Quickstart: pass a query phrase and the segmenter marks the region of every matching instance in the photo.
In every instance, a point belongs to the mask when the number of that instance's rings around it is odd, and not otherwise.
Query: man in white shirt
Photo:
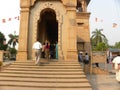
[[[35,54],[35,64],[38,65],[39,65],[39,62],[41,55],[42,44],[40,43],[38,39],[37,40],[33,45],[33,48],[35,51],[34,50]]]
[[[112,62],[113,62],[113,68],[115,69],[116,73],[116,79],[119,83],[120,81],[120,55],[118,55],[118,56],[114,58]]]

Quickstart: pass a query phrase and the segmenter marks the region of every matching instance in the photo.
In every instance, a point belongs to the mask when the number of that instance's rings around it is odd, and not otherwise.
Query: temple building
[[[17,60],[26,60],[33,59],[33,51],[32,47],[37,38],[42,43],[46,40],[47,40],[51,43],[49,44],[54,44],[57,40],[58,44],[58,59],[61,60],[77,60],[78,56],[78,51],[87,52],[90,54],[91,48],[90,40],[89,21],[90,14],[91,13],[87,12],[87,5],[88,5],[90,0],[20,0],[20,9],[21,7],[20,16],[20,23],[19,40],[19,44],[17,56]]]

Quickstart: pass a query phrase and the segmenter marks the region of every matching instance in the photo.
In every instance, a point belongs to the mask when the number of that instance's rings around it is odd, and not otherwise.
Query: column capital
[[[30,6],[30,0],[20,0],[20,7],[23,8],[29,8]]]

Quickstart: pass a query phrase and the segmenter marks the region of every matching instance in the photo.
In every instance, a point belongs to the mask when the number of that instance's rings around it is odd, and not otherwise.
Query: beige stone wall
[[[89,24],[89,17],[90,13],[84,12],[80,13],[77,13],[76,20],[78,25],[77,28],[77,35],[78,39],[77,37],[79,43],[80,42],[84,42],[84,51],[89,53],[89,55],[91,50],[90,47],[91,49],[90,42],[90,37]]]
[[[20,27],[19,44],[19,48],[17,56],[17,59],[22,60],[32,59],[33,57],[33,53],[32,46],[35,41],[37,38],[37,21],[39,20],[40,16],[41,13],[44,9],[49,8],[55,11],[56,17],[57,22],[58,20],[58,38],[59,54],[59,58],[64,58],[64,60],[77,60],[77,39],[79,38],[83,41],[85,42],[85,50],[88,51],[90,50],[90,43],[89,24],[89,13],[83,13],[77,14],[76,11],[76,1],[74,0],[62,0],[63,4],[59,1],[44,1],[38,0],[40,1],[34,0],[30,0],[32,1],[26,0],[27,1],[21,0],[21,14]],[[78,24],[80,23],[84,23],[80,25],[78,25]],[[37,2],[37,3],[34,2],[38,1]],[[32,6],[32,8],[29,7]]]

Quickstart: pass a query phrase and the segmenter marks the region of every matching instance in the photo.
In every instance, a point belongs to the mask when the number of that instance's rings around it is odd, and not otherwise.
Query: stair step
[[[20,71],[34,71],[32,70],[37,71],[45,71],[58,72],[62,72],[60,71],[65,72],[74,72],[79,71],[77,72],[82,71],[84,70],[82,69],[78,69],[80,68],[76,69],[72,69],[66,68],[68,69],[60,68],[62,69],[56,68],[58,69],[54,68],[50,69],[52,68],[49,68],[45,69],[47,68],[23,68],[13,67],[9,67],[5,69],[8,70],[13,70],[17,71],[15,70]]]
[[[8,73],[10,74],[6,73],[0,73],[0,76],[9,77],[22,77],[31,78],[29,77],[34,78],[86,78],[86,75],[43,75],[29,74],[18,74]]]
[[[22,77],[24,78],[16,77],[12,77],[14,78],[8,77],[3,77],[5,76],[1,77],[0,76],[0,81],[11,81],[24,82],[39,82],[43,83],[41,82],[46,83],[44,82],[51,83],[82,83],[87,82],[89,81],[85,78],[77,79],[63,79],[57,78],[59,79],[49,78],[51,79],[45,78],[28,78]]]
[[[55,64],[53,63],[60,64],[79,64],[79,62],[77,61],[61,61],[63,62],[57,61],[51,61],[48,63]],[[20,64],[27,63],[33,63],[34,65],[35,62],[31,60],[27,61],[16,61],[13,63],[20,63],[18,64],[22,63]],[[45,60],[46,61],[42,60],[41,62],[49,62]]]
[[[65,69],[69,68],[72,69],[81,68],[81,66],[58,66],[60,67],[56,66],[46,66],[48,65],[44,66],[46,65],[36,66],[25,66],[15,65],[11,65],[8,67],[13,67],[26,68],[58,68],[56,69],[63,68],[67,68]]]
[[[50,88],[46,87],[45,88],[39,87],[25,87],[11,86],[0,86],[0,90],[92,90],[92,89],[88,87],[86,88],[70,88],[72,87],[68,88],[52,88],[48,87]]]
[[[28,72],[24,71],[13,71],[9,70],[5,70],[0,73],[8,73],[9,75],[9,73],[22,74],[37,74],[44,75],[42,74],[51,75],[80,75],[85,73],[83,72],[53,72],[47,71],[49,72],[41,71],[26,71]]]
[[[60,64],[56,63],[58,64],[52,63],[42,63],[43,65],[52,66],[80,66],[80,64],[79,63],[73,64],[74,63],[68,64],[69,63],[63,64],[62,63]],[[18,65],[27,66],[25,65],[30,66],[37,66],[33,63],[14,63],[11,65]]]
[[[39,82],[40,83],[34,82],[26,82],[28,83],[24,82],[20,82],[14,81],[15,82],[7,81],[0,81],[0,86],[13,86],[26,87],[38,87],[47,88],[45,87],[52,88],[83,88],[90,87],[92,86],[88,83],[45,83],[41,82],[43,83]]]

